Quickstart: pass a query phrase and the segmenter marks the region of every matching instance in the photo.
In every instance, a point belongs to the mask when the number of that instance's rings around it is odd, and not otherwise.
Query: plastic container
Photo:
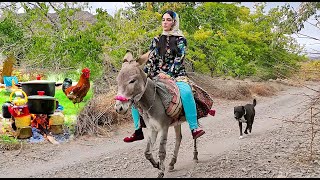
[[[27,127],[31,125],[31,116],[30,114],[25,116],[20,117],[16,117],[14,118],[15,120],[15,124],[17,128],[22,128]]]

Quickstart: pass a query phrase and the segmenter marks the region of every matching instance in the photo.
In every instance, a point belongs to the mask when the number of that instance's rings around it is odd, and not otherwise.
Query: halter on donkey
[[[166,155],[166,146],[169,126],[174,126],[175,130],[176,138],[174,153],[169,166],[169,170],[173,170],[176,162],[182,137],[181,130],[181,123],[185,121],[185,117],[179,117],[178,121],[174,118],[167,116],[168,112],[157,90],[158,84],[146,76],[142,69],[142,66],[148,57],[149,53],[143,55],[135,61],[131,53],[127,51],[122,66],[117,78],[118,86],[118,92],[117,92],[115,108],[117,113],[124,114],[129,110],[131,105],[133,104],[142,110],[142,116],[145,122],[148,131],[147,146],[145,152],[145,156],[151,163],[154,167],[160,170],[158,177],[163,177],[165,169],[164,162]],[[152,154],[152,150],[156,140],[158,133],[160,133],[159,158],[159,162],[155,161]],[[194,159],[197,163],[198,155],[196,144],[196,139],[194,139]],[[180,105],[179,108],[183,108]]]

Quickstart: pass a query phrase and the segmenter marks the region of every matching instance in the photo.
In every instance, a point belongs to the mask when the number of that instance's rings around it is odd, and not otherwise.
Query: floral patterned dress
[[[159,50],[156,46],[159,41],[159,37],[155,37],[152,41],[150,48],[151,54],[150,52],[149,58],[145,66],[144,71],[147,73],[148,77],[153,77],[157,76],[161,72],[166,74],[174,78],[178,77],[179,76],[186,76],[186,73],[184,65],[184,61],[186,50],[186,39],[183,37],[176,37],[177,46],[178,48],[178,52],[177,54],[173,54],[170,49],[169,44],[169,36],[167,36],[166,40],[166,52],[164,57],[163,59],[160,55]]]

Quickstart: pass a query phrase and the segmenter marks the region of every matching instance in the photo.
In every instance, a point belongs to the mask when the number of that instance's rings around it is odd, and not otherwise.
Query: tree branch
[[[313,24],[308,21],[306,21],[306,22],[315,27],[319,29],[320,31],[320,27],[316,26],[318,25]]]
[[[61,12],[50,2],[49,1],[50,6],[58,13]],[[71,27],[72,23],[72,22],[68,17],[67,15],[66,17],[70,24]]]
[[[301,35],[307,37],[305,38],[309,38],[315,40],[320,41],[320,39],[306,35],[298,32],[294,34],[299,35]]]
[[[46,18],[47,16],[47,20],[48,18],[51,22],[52,24],[53,22],[54,27],[57,32],[59,32],[59,28],[55,22],[49,17],[47,13],[43,13],[43,16],[44,14]],[[38,2],[36,2],[41,9],[44,10],[40,5],[40,3]]]
[[[19,2],[11,2],[11,4],[7,5],[3,6],[5,7],[0,7],[0,10],[3,10],[8,8],[9,7],[13,6]]]

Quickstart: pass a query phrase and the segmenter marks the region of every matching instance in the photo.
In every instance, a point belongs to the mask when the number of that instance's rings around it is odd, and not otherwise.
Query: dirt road
[[[274,97],[257,97],[256,116],[251,135],[244,135],[244,139],[238,139],[239,135],[238,125],[233,116],[233,106],[242,105],[253,101],[236,101],[216,100],[214,106],[217,112],[215,117],[208,117],[201,120],[201,124],[207,133],[198,140],[199,163],[195,164],[192,160],[193,154],[193,142],[187,122],[182,125],[182,142],[174,172],[167,172],[169,166],[166,166],[165,177],[319,177],[319,171],[310,169],[310,165],[304,168],[294,159],[297,146],[302,144],[306,140],[294,134],[298,132],[305,132],[303,127],[289,124],[282,121],[291,119],[305,109],[309,99],[305,94],[312,95],[316,92],[303,87],[291,87],[287,90],[280,92]],[[2,152],[0,156],[0,177],[156,177],[158,172],[144,156],[144,150],[146,146],[146,140],[130,143],[124,143],[122,139],[133,132],[133,124],[127,124],[110,138],[82,138],[61,145],[45,144],[38,144],[22,150]],[[169,163],[172,156],[174,144],[174,130],[170,127],[167,145],[167,157],[165,164]],[[319,170],[319,164],[315,163],[311,166]],[[157,159],[157,147],[153,153]],[[319,85],[313,87],[319,89]]]

